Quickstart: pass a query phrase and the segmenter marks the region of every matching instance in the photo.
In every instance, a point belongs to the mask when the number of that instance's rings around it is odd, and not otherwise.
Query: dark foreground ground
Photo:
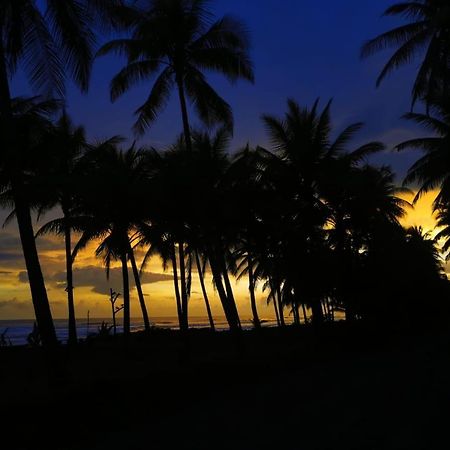
[[[193,332],[190,336],[190,355],[178,333],[160,331],[148,336],[134,336],[126,352],[121,341],[93,342],[67,354],[67,349],[61,349],[62,366],[49,373],[39,350],[17,348],[0,349],[0,449],[115,450],[171,449],[200,450],[229,449],[343,449],[347,450],[386,449],[444,449],[450,447],[450,332],[389,332],[380,328],[368,330],[360,325],[349,327],[343,323],[326,327],[318,333],[307,329],[268,330],[244,333],[239,339],[226,333]]]

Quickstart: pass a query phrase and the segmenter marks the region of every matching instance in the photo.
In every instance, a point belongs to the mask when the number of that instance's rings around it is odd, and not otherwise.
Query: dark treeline
[[[56,345],[56,337],[35,241],[32,213],[40,215],[59,207],[63,216],[42,226],[36,234],[58,233],[65,241],[70,344],[77,343],[72,266],[79,251],[96,241],[96,256],[103,259],[107,274],[113,261],[120,262],[123,276],[124,334],[130,333],[130,277],[134,278],[146,331],[151,324],[139,276],[151,256],[160,255],[165,268],[173,270],[174,294],[181,331],[189,328],[189,303],[193,275],[199,279],[211,328],[215,329],[204,275],[210,272],[230,330],[242,329],[231,278],[247,279],[254,327],[261,327],[255,289],[262,285],[280,326],[286,326],[286,316],[292,315],[294,324],[311,322],[316,326],[336,319],[336,312],[343,312],[347,321],[361,320],[408,325],[431,323],[447,315],[450,286],[445,275],[438,239],[449,237],[450,65],[450,7],[445,0],[424,0],[389,7],[387,14],[404,16],[408,23],[365,44],[363,57],[392,45],[396,52],[381,73],[379,83],[391,71],[427,49],[412,94],[414,108],[424,108],[424,112],[410,112],[405,117],[431,130],[432,136],[399,144],[397,150],[420,148],[425,153],[410,170],[404,184],[419,188],[416,200],[430,189],[441,188],[434,205],[443,230],[434,240],[420,228],[404,229],[399,222],[411,206],[399,196],[408,190],[397,185],[390,167],[370,165],[368,157],[386,149],[382,142],[369,142],[357,147],[351,143],[364,124],[351,124],[341,131],[332,128],[331,104],[302,105],[289,98],[284,117],[262,116],[270,146],[230,149],[233,121],[232,109],[208,82],[205,73],[216,72],[233,82],[241,80],[254,81],[248,32],[243,24],[231,15],[215,20],[203,0],[151,0],[134,2],[108,1],[48,2],[45,14],[31,1],[8,0],[0,3],[0,122],[2,142],[0,157],[0,198],[18,224],[38,327],[44,346]],[[87,139],[82,127],[75,126],[64,109],[64,78],[72,78],[82,91],[87,89],[93,58],[112,52],[124,56],[127,64],[111,81],[112,102],[138,82],[149,80],[149,96],[136,112],[135,133],[142,134],[150,127],[173,93],[179,101],[183,132],[168,149],[124,145],[124,139],[118,135],[97,143]],[[9,82],[19,66],[25,70],[38,96],[18,99],[11,94]],[[98,32],[125,33],[130,37],[112,40],[95,52]],[[196,114],[208,131],[190,127],[190,110]],[[136,249],[146,253],[141,268],[136,261]]]

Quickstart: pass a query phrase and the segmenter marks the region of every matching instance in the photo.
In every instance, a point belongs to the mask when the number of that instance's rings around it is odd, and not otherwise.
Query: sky
[[[362,62],[359,57],[360,46],[368,39],[401,23],[398,19],[382,18],[381,13],[394,2],[390,0],[216,0],[211,3],[215,15],[233,14],[247,23],[252,39],[252,58],[254,62],[256,81],[254,85],[244,82],[231,86],[218,75],[207,76],[211,83],[232,106],[235,118],[234,136],[230,150],[234,152],[246,144],[269,146],[261,120],[261,114],[284,115],[287,98],[292,98],[307,107],[320,97],[322,105],[333,98],[332,117],[336,134],[351,123],[364,122],[365,127],[354,142],[355,147],[371,140],[383,141],[389,150],[373,159],[376,164],[391,164],[400,182],[408,167],[421,155],[416,151],[394,152],[394,146],[403,141],[423,134],[422,130],[402,119],[402,115],[410,110],[410,92],[419,61],[414,61],[409,67],[400,70],[386,80],[378,90],[374,82],[390,52],[385,52]],[[123,59],[110,56],[95,61],[89,94],[83,96],[70,83],[67,92],[67,108],[75,123],[84,125],[90,138],[96,140],[120,134],[132,141],[133,113],[148,95],[151,86],[148,82],[138,86],[113,104],[109,101],[109,81],[123,65]],[[33,315],[22,255],[14,221],[0,232],[0,319],[29,318]],[[91,247],[80,255],[75,267],[76,305],[81,316],[89,310],[98,317],[107,315],[109,306],[106,297],[110,285],[120,291],[119,273],[113,272],[110,283],[106,282],[100,262],[96,261]],[[55,317],[66,317],[63,245],[57,237],[39,239],[39,250]],[[155,316],[176,315],[170,272],[163,273],[160,262],[156,259],[151,262],[144,281],[150,313]],[[156,123],[140,141],[164,150],[182,130],[178,104],[175,95]],[[431,229],[434,223],[430,213],[431,195],[409,213],[406,223]],[[13,96],[30,95],[31,91],[22,73],[18,73],[12,84]],[[245,282],[237,286],[238,306],[244,316],[250,314]],[[191,306],[191,315],[205,315],[198,286],[194,285]],[[263,316],[273,314],[266,307],[264,294],[258,293]],[[210,286],[214,312],[222,316],[215,292]],[[0,221],[7,215],[7,211],[0,211]],[[138,302],[134,294],[134,308]]]

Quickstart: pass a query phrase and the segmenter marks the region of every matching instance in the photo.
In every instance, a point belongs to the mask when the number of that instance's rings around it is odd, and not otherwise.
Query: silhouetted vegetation
[[[218,412],[211,398],[225,396],[226,410],[217,422],[226,443],[236,416],[255,425],[263,410],[268,424],[276,424],[271,446],[279,449],[284,441],[306,442],[304,448],[330,448],[331,437],[344,426],[353,440],[347,448],[376,448],[356,438],[360,425],[349,405],[362,403],[356,383],[367,379],[361,390],[387,399],[393,393],[386,387],[394,376],[407,385],[403,408],[419,397],[417,384],[435,381],[427,363],[448,369],[448,352],[439,347],[441,332],[448,341],[450,286],[444,264],[450,257],[450,7],[449,0],[419,0],[391,5],[384,15],[404,17],[406,23],[367,42],[360,53],[363,58],[392,47],[394,51],[378,78],[377,87],[392,71],[421,57],[410,99],[414,108],[403,117],[431,133],[396,145],[395,151],[418,149],[424,152],[399,184],[390,166],[374,164],[371,157],[389,149],[380,141],[355,144],[364,123],[354,123],[335,130],[331,102],[308,105],[289,98],[282,116],[261,111],[268,144],[233,148],[233,110],[206,79],[212,71],[233,83],[242,80],[255,83],[249,32],[244,24],[234,16],[213,17],[208,0],[0,0],[0,206],[10,211],[7,221],[17,220],[36,320],[27,340],[28,348],[12,348],[7,329],[0,336],[2,386],[8,364],[14,369],[7,381],[25,393],[18,402],[14,391],[6,396],[17,418],[22,406],[37,408],[38,414],[8,424],[8,433],[14,433],[18,449],[33,439],[37,449],[47,438],[48,424],[73,438],[77,399],[109,398],[107,406],[88,408],[81,417],[80,436],[90,438],[89,425],[106,422],[111,434],[111,417],[120,416],[120,429],[113,432],[126,434],[119,448],[129,449],[131,431],[142,434],[143,417],[165,428],[159,412],[170,418],[176,447],[187,448],[187,428],[200,416]],[[110,136],[98,142],[87,137],[82,125],[74,124],[65,107],[65,83],[69,80],[86,93],[93,59],[113,53],[124,58],[124,66],[109,83],[112,102],[141,82],[149,82],[149,95],[137,110],[133,133],[138,139],[151,128],[173,92],[177,93],[183,130],[173,130],[173,143],[165,147],[141,146],[137,140],[130,145],[124,136]],[[105,321],[91,335],[89,311],[86,336],[77,335],[73,265],[79,253],[93,243],[108,278],[113,264],[121,265],[121,294],[109,290],[112,325]],[[65,250],[69,350],[59,349],[35,239],[50,233],[60,236]],[[151,326],[151,294],[146,300],[142,278],[150,259],[156,255],[173,275],[173,297],[180,333]],[[423,194],[439,190],[433,205],[438,229],[404,228],[401,221]],[[191,331],[189,309],[194,275],[199,281],[210,329]],[[233,280],[246,280],[254,330],[244,333]],[[380,417],[415,423],[409,410],[404,417],[383,406],[370,411],[366,427],[375,428]],[[211,309],[210,277],[231,333],[215,333],[217,326]],[[131,334],[130,303],[135,285],[145,331]],[[273,308],[278,327],[269,330],[257,307],[258,288]],[[16,97],[11,91],[11,81],[20,70],[28,77],[34,96]],[[132,400],[131,382],[148,412],[142,417]],[[294,436],[298,420],[310,425],[312,437]],[[33,221],[57,210],[61,215],[34,230]],[[255,379],[267,388],[268,407],[254,392]],[[415,344],[411,354],[424,363],[417,369],[405,355],[411,341]],[[165,449],[167,434],[153,442],[145,434],[146,444]],[[436,414],[449,408],[427,401],[427,408]],[[195,406],[193,387],[207,405],[201,409]],[[116,315],[123,310],[123,333],[117,333]],[[248,448],[267,445],[257,433]],[[71,406],[67,415],[59,414],[56,401]],[[155,398],[149,398],[149,382],[159,386]],[[201,121],[197,128],[192,126],[191,109]],[[238,403],[246,397],[254,416]],[[434,350],[424,355],[421,338]],[[379,385],[377,370],[389,372]],[[404,441],[391,448],[414,448]],[[287,398],[292,406],[282,409],[279,404]],[[324,415],[323,404],[334,407]],[[412,204],[404,199],[414,192]],[[140,265],[136,255],[145,255]],[[37,380],[30,390],[28,380]],[[33,433],[22,433],[27,425]]]
[[[370,165],[368,157],[385,149],[380,141],[352,147],[352,140],[364,124],[351,124],[332,140],[331,101],[322,110],[318,100],[309,108],[289,98],[285,117],[262,116],[271,147],[248,147],[233,153],[230,144],[233,121],[230,106],[208,85],[202,69],[215,70],[234,82],[240,78],[254,81],[247,30],[239,20],[228,15],[215,21],[202,0],[154,0],[143,2],[65,2],[63,7],[49,1],[46,15],[30,1],[30,9],[17,9],[16,2],[6,2],[0,9],[3,46],[0,50],[1,76],[1,125],[5,143],[1,161],[2,205],[11,206],[19,225],[39,331],[44,345],[54,345],[56,338],[33,235],[30,210],[36,209],[40,215],[59,206],[64,216],[45,224],[36,234],[56,233],[65,237],[69,332],[69,343],[77,343],[72,265],[77,253],[93,241],[97,243],[96,256],[102,257],[108,276],[112,260],[120,262],[122,269],[122,288],[125,337],[130,333],[130,264],[147,332],[151,328],[139,274],[152,256],[157,254],[174,273],[174,294],[181,331],[189,328],[189,303],[194,267],[199,277],[211,328],[215,330],[204,274],[210,272],[230,329],[236,331],[242,328],[231,277],[247,278],[254,327],[261,327],[255,294],[258,284],[266,292],[280,326],[285,326],[285,316],[291,314],[296,325],[311,322],[316,325],[336,320],[336,312],[344,312],[346,320],[394,321],[412,325],[419,320],[431,322],[445,313],[448,286],[436,240],[418,229],[404,230],[399,222],[410,205],[399,196],[407,190],[396,185],[391,168]],[[406,118],[430,128],[436,135],[403,143],[397,148],[423,148],[426,153],[410,170],[404,183],[420,183],[417,197],[433,188],[442,187],[435,204],[441,226],[447,226],[448,168],[448,7],[445,1],[426,0],[391,6],[385,14],[406,16],[410,22],[365,44],[364,56],[392,45],[400,46],[377,80],[413,57],[420,45],[430,46],[413,89],[413,102],[422,101],[432,113],[408,113]],[[95,50],[95,23],[101,15],[104,26],[129,36],[106,43],[96,54],[117,53],[126,57],[128,63],[111,81],[111,97],[114,101],[138,81],[156,78],[146,103],[138,109],[135,131],[144,133],[167,103],[172,87],[178,90],[184,133],[167,149],[123,147],[124,138],[117,136],[98,142],[88,142],[82,127],[73,125],[60,100],[66,76],[73,78],[83,91],[87,89],[90,67]],[[47,96],[13,99],[9,91],[9,79],[22,62],[35,89]],[[188,99],[209,131],[191,129],[187,111]],[[134,252],[139,248],[146,252],[142,268],[138,268]],[[35,38],[25,39],[25,20]],[[72,232],[82,235],[73,246]],[[447,237],[446,227],[438,236]]]

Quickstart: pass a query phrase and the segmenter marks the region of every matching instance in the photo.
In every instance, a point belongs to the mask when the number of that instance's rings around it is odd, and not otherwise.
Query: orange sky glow
[[[15,224],[11,224],[0,233],[2,256],[0,260],[0,319],[16,319],[33,318],[33,313],[23,260],[20,250]],[[110,317],[110,307],[108,296],[110,287],[119,292],[121,291],[120,271],[117,265],[112,268],[110,280],[106,280],[105,272],[100,261],[94,257],[95,243],[78,255],[74,268],[74,277],[77,317],[84,318],[89,310],[91,317]],[[62,241],[57,237],[50,236],[38,239],[38,246],[54,317],[59,318],[66,317],[66,306],[64,274],[64,251]],[[173,291],[172,270],[163,271],[161,261],[157,258],[153,258],[148,265],[143,281],[143,288],[151,317],[176,317],[176,311]],[[432,192],[422,198],[402,221],[404,226],[422,226],[425,231],[433,231],[435,227],[435,219],[432,213],[432,203],[437,193]],[[205,316],[206,314],[197,274],[194,272],[189,312],[191,316]],[[239,310],[244,319],[251,316],[246,279],[235,283],[235,292]],[[267,294],[258,289],[258,302],[261,318],[272,318],[274,315],[272,306],[267,306],[266,298]],[[214,315],[222,317],[223,313],[216,293],[208,276],[208,289]],[[136,292],[133,286],[131,293],[132,297],[131,317],[140,317]],[[412,202],[413,194],[402,196]],[[144,254],[138,252],[137,257],[139,263]]]

